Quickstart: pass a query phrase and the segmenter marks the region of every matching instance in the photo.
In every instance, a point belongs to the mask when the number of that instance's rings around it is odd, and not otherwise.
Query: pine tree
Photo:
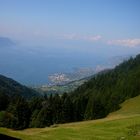
[[[24,98],[20,96],[15,96],[13,100],[13,103],[12,101],[7,110],[7,111],[13,114],[16,119],[17,117],[17,120],[14,125],[14,128],[17,129],[23,129],[28,127],[29,125],[30,117],[31,113],[30,115],[30,110],[28,104]]]

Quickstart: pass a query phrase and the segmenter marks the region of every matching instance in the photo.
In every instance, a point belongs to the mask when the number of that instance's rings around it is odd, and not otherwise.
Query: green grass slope
[[[128,117],[133,116],[137,116],[138,115],[139,117],[140,113],[140,95],[138,96],[137,96],[128,100],[127,100],[123,103],[121,105],[121,109],[119,109],[119,110],[109,114],[108,117],[120,117],[118,116],[122,117],[125,117],[130,116]]]
[[[4,128],[0,128],[0,133],[16,137],[25,140],[140,140],[140,96],[138,96],[127,100],[121,104],[121,109],[108,115],[105,119],[94,120],[90,121],[77,122],[77,123],[62,124],[54,126],[47,128],[37,128],[27,129],[20,131],[15,131],[8,129]]]

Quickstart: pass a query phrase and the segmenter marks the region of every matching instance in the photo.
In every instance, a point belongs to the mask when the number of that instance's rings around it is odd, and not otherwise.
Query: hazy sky
[[[18,40],[34,42],[35,43],[39,42],[41,45],[53,40],[63,42],[63,40],[65,44],[65,40],[83,42],[90,42],[94,43],[97,42],[101,42],[106,44],[127,46],[130,47],[136,46],[140,44],[140,0],[0,0],[0,36],[5,36],[11,37]]]
[[[126,56],[140,53],[140,0],[0,0],[0,37],[8,37],[17,44],[13,47],[5,48],[0,46],[0,73],[26,84],[46,83],[48,75],[57,72],[67,72],[76,67],[80,68],[83,67],[96,67],[97,65],[101,65],[109,61],[114,61],[114,56]]]

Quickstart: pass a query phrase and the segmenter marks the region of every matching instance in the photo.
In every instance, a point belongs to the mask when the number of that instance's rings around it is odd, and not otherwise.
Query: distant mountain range
[[[6,37],[0,37],[0,47],[7,47],[15,45],[15,42],[14,42],[10,39]]]
[[[37,46],[23,46],[19,44],[13,40],[7,37],[0,37],[0,73],[3,75],[10,77],[23,84],[29,86],[39,86],[37,85],[43,86],[47,84],[56,85],[61,85],[90,76],[102,70],[107,68],[111,68],[115,66],[121,62],[125,59],[130,57],[132,55],[131,54],[126,56],[126,55],[109,56],[105,56],[102,54],[97,53],[94,51],[88,54],[87,56],[85,52],[76,51],[78,52],[76,53],[72,51],[56,47],[49,48],[48,46],[43,47]]]

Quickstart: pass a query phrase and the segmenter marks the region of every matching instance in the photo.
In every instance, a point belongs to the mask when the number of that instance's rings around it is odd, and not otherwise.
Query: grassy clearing
[[[116,112],[110,113],[108,117],[112,117],[123,116],[127,117],[128,116],[140,115],[140,95],[136,97],[135,97],[125,101],[125,102],[121,104],[121,109],[117,111]]]
[[[16,137],[25,140],[140,140],[140,96],[133,98],[126,101],[121,105],[122,107],[121,109],[117,111],[110,114],[107,118],[98,120],[86,121],[74,123],[65,124],[61,124],[55,127],[51,128],[40,128],[28,129],[20,131],[15,131],[8,129],[4,128],[0,128],[0,133]]]

